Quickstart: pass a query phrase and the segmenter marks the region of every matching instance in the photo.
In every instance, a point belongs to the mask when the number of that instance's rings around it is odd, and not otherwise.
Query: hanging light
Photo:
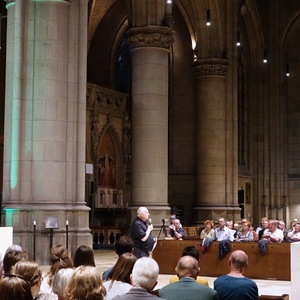
[[[268,59],[267,61],[267,51],[265,48],[264,53],[263,63],[267,63]]]
[[[210,11],[211,10],[207,9],[207,18],[206,25],[209,26],[211,25]]]
[[[241,32],[237,31],[237,39],[236,46],[240,47],[239,46],[241,45],[240,38],[240,33]]]
[[[168,4],[172,4],[172,0],[167,0],[166,3]]]

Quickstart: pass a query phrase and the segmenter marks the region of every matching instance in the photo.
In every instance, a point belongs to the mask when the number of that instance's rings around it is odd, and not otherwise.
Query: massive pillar
[[[200,223],[207,219],[217,220],[221,216],[239,219],[239,208],[226,197],[227,191],[227,186],[226,177],[228,173],[226,169],[227,167],[227,153],[231,146],[227,144],[226,111],[226,78],[229,66],[228,59],[213,58],[208,59],[199,59],[194,62],[194,72],[197,79],[197,116],[198,120],[197,133],[197,185],[198,189],[195,210],[195,222]]]
[[[172,41],[172,33],[169,28],[160,26],[146,26],[131,29],[128,33],[128,38],[132,48],[132,199],[131,204],[132,218],[136,217],[136,208],[140,206],[147,206],[154,219],[154,224],[161,224],[161,219],[166,217],[169,210],[167,197],[168,183],[168,94],[169,48]]]
[[[69,250],[73,251],[81,244],[91,244],[92,240],[88,226],[88,209],[84,201],[85,159],[86,95],[87,1],[83,0],[46,0],[33,1],[25,0],[8,0],[7,65],[6,84],[3,201],[5,212],[5,225],[14,227],[14,243],[20,244],[31,256],[33,252],[32,229],[36,222],[36,260],[41,263],[48,263],[50,242],[49,229],[45,228],[46,221],[52,220],[54,228],[53,244],[61,243],[66,245],[66,221],[68,221],[70,235],[68,240]]]

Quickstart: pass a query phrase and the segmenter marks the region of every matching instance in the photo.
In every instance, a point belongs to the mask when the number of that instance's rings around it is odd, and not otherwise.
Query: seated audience
[[[226,227],[230,229],[232,232],[233,237],[235,238],[237,233],[237,231],[234,227],[233,221],[231,220],[227,220],[226,223]]]
[[[261,255],[265,255],[267,252],[267,243],[280,243],[283,239],[283,234],[282,230],[278,229],[277,224],[278,226],[278,224],[277,220],[269,220],[268,223],[269,224],[267,229],[265,230],[264,231],[262,237],[259,241],[259,252]]]
[[[71,258],[70,258],[68,250],[61,245],[56,245],[51,248],[50,253],[50,262],[51,266],[49,271],[44,278],[41,285],[41,289],[40,289],[42,293],[52,293],[52,284],[54,277],[59,270],[65,268],[72,268],[73,264]]]
[[[138,259],[135,264],[132,271],[131,277],[131,283],[133,287],[126,293],[122,295],[119,295],[113,298],[113,300],[136,300],[145,299],[149,300],[151,299],[155,300],[156,299],[160,299],[156,296],[151,294],[152,291],[156,285],[159,272],[159,268],[157,262],[151,258],[147,257],[143,257]]]
[[[191,256],[195,258],[198,262],[200,261],[200,257],[198,249],[194,246],[188,246],[183,249],[181,257],[182,256]],[[199,276],[198,275],[196,279],[197,283],[204,285],[209,286],[208,281],[204,278]],[[171,277],[169,281],[170,284],[175,282],[178,281],[179,281],[179,279],[178,275],[175,275]]]
[[[296,223],[293,227],[293,229],[287,233],[287,241],[292,242],[296,242],[300,241],[300,224],[298,223]]]
[[[258,239],[260,240],[263,234],[264,230],[268,228],[268,218],[264,217],[262,218],[261,219],[261,224],[258,228],[257,226],[256,232],[258,235]]]
[[[253,237],[253,241],[258,241],[258,235],[254,229],[254,228],[251,222],[249,222],[250,226],[249,229],[252,233]]]
[[[128,236],[124,236],[126,235],[122,236],[116,241],[114,245],[116,254],[120,257],[122,254],[127,253],[133,253],[134,248],[134,244],[132,239]],[[108,275],[111,271],[113,267],[110,268],[103,272],[102,277],[103,280],[107,280],[106,279]]]
[[[217,278],[214,282],[214,289],[218,292],[219,300],[259,300],[258,289],[256,283],[252,280],[247,278],[243,274],[247,267],[248,263],[248,257],[244,251],[237,250],[232,252],[229,260],[229,264],[230,272],[226,275],[221,276]]]
[[[231,229],[230,229],[225,226],[226,222],[225,223],[225,218],[219,218],[219,228],[218,226],[215,230],[215,238],[219,243],[219,259],[223,259],[230,251],[231,250],[230,241],[231,243],[234,239],[233,233]]]
[[[289,231],[289,230],[285,228],[285,222],[281,220],[279,221],[278,222],[278,229],[282,230],[283,234],[283,239],[285,240],[287,239],[287,235]]]
[[[214,224],[212,220],[206,220],[204,223],[205,228],[201,231],[200,238],[202,241],[206,238],[214,238]]]
[[[54,294],[58,296],[58,300],[64,300],[64,292],[66,288],[68,281],[72,274],[73,274],[74,270],[73,268],[65,268],[58,271],[55,276],[52,283],[52,289]]]
[[[103,283],[103,285],[107,291],[106,300],[110,300],[117,295],[122,295],[128,292],[132,287],[130,283],[130,276],[132,272],[133,267],[137,259],[133,254],[129,253],[123,253],[119,258],[117,262],[107,277],[107,281]]]
[[[253,241],[253,234],[250,230],[251,223],[249,222],[245,222],[247,223],[242,223],[242,230],[238,232],[237,231],[237,235],[235,241],[239,241],[241,242],[245,241],[250,242],[248,241]]]
[[[204,299],[208,300],[213,299],[218,299],[217,293],[212,289],[206,286],[197,283],[196,279],[200,271],[197,260],[191,256],[184,256],[179,259],[175,270],[179,278],[179,281],[165,286],[159,290],[159,296],[167,300],[182,300],[186,299],[191,300]]]
[[[173,226],[171,228],[169,227],[168,237],[172,237],[173,239],[180,240],[184,239],[186,234],[185,233],[184,229],[183,229],[179,219],[175,219],[173,222]]]
[[[5,274],[1,280],[0,281],[0,292],[1,300],[33,300],[30,285],[28,282],[19,275],[13,274]]]
[[[102,284],[101,276],[96,267],[88,266],[78,266],[74,271],[68,281],[65,292],[65,300],[101,300],[105,299],[106,291]]]
[[[94,255],[94,251],[90,247],[83,245],[79,247],[78,247],[74,255],[73,264],[75,268],[81,265],[96,266],[95,264]]]
[[[42,272],[40,267],[36,262],[26,261],[18,261],[12,268],[12,273],[15,274],[22,276],[30,285],[32,296],[35,299],[39,299],[46,298],[46,294],[45,296],[39,295],[39,297],[37,297],[40,291],[40,288],[42,280]],[[52,299],[57,299],[57,297],[53,296]],[[50,297],[46,299],[51,299],[51,297]]]
[[[6,253],[3,259],[3,272],[6,273],[11,273],[12,270],[11,270],[14,265],[19,261],[26,261],[28,260],[28,256],[25,252],[17,250],[8,250],[10,251],[6,251]]]

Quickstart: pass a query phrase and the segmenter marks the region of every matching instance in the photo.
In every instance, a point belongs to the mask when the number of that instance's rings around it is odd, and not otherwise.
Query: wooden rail
[[[261,256],[258,251],[258,242],[231,242],[231,251],[224,259],[220,260],[219,257],[219,243],[214,241],[204,255],[200,249],[200,241],[192,240],[184,240],[180,241],[168,240],[159,240],[151,256],[156,260],[159,265],[161,274],[174,274],[177,262],[181,255],[182,250],[187,246],[196,246],[200,252],[200,275],[211,277],[218,277],[218,276],[229,273],[228,260],[231,252],[237,250],[243,250],[248,256],[248,267],[244,275],[250,278],[257,279],[266,279],[291,280],[290,253],[290,243],[276,243],[268,244],[267,254],[265,256]]]

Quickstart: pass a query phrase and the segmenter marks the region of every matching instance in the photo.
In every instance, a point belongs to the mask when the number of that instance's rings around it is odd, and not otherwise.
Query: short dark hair
[[[120,256],[125,253],[132,253],[132,252],[134,245],[133,241],[129,236],[123,235],[125,236],[121,236],[115,243],[115,252],[116,252],[118,256]]]
[[[182,252],[182,257],[185,256],[190,256],[194,257],[198,262],[200,258],[199,254],[199,250],[194,246],[188,246],[184,248]]]

